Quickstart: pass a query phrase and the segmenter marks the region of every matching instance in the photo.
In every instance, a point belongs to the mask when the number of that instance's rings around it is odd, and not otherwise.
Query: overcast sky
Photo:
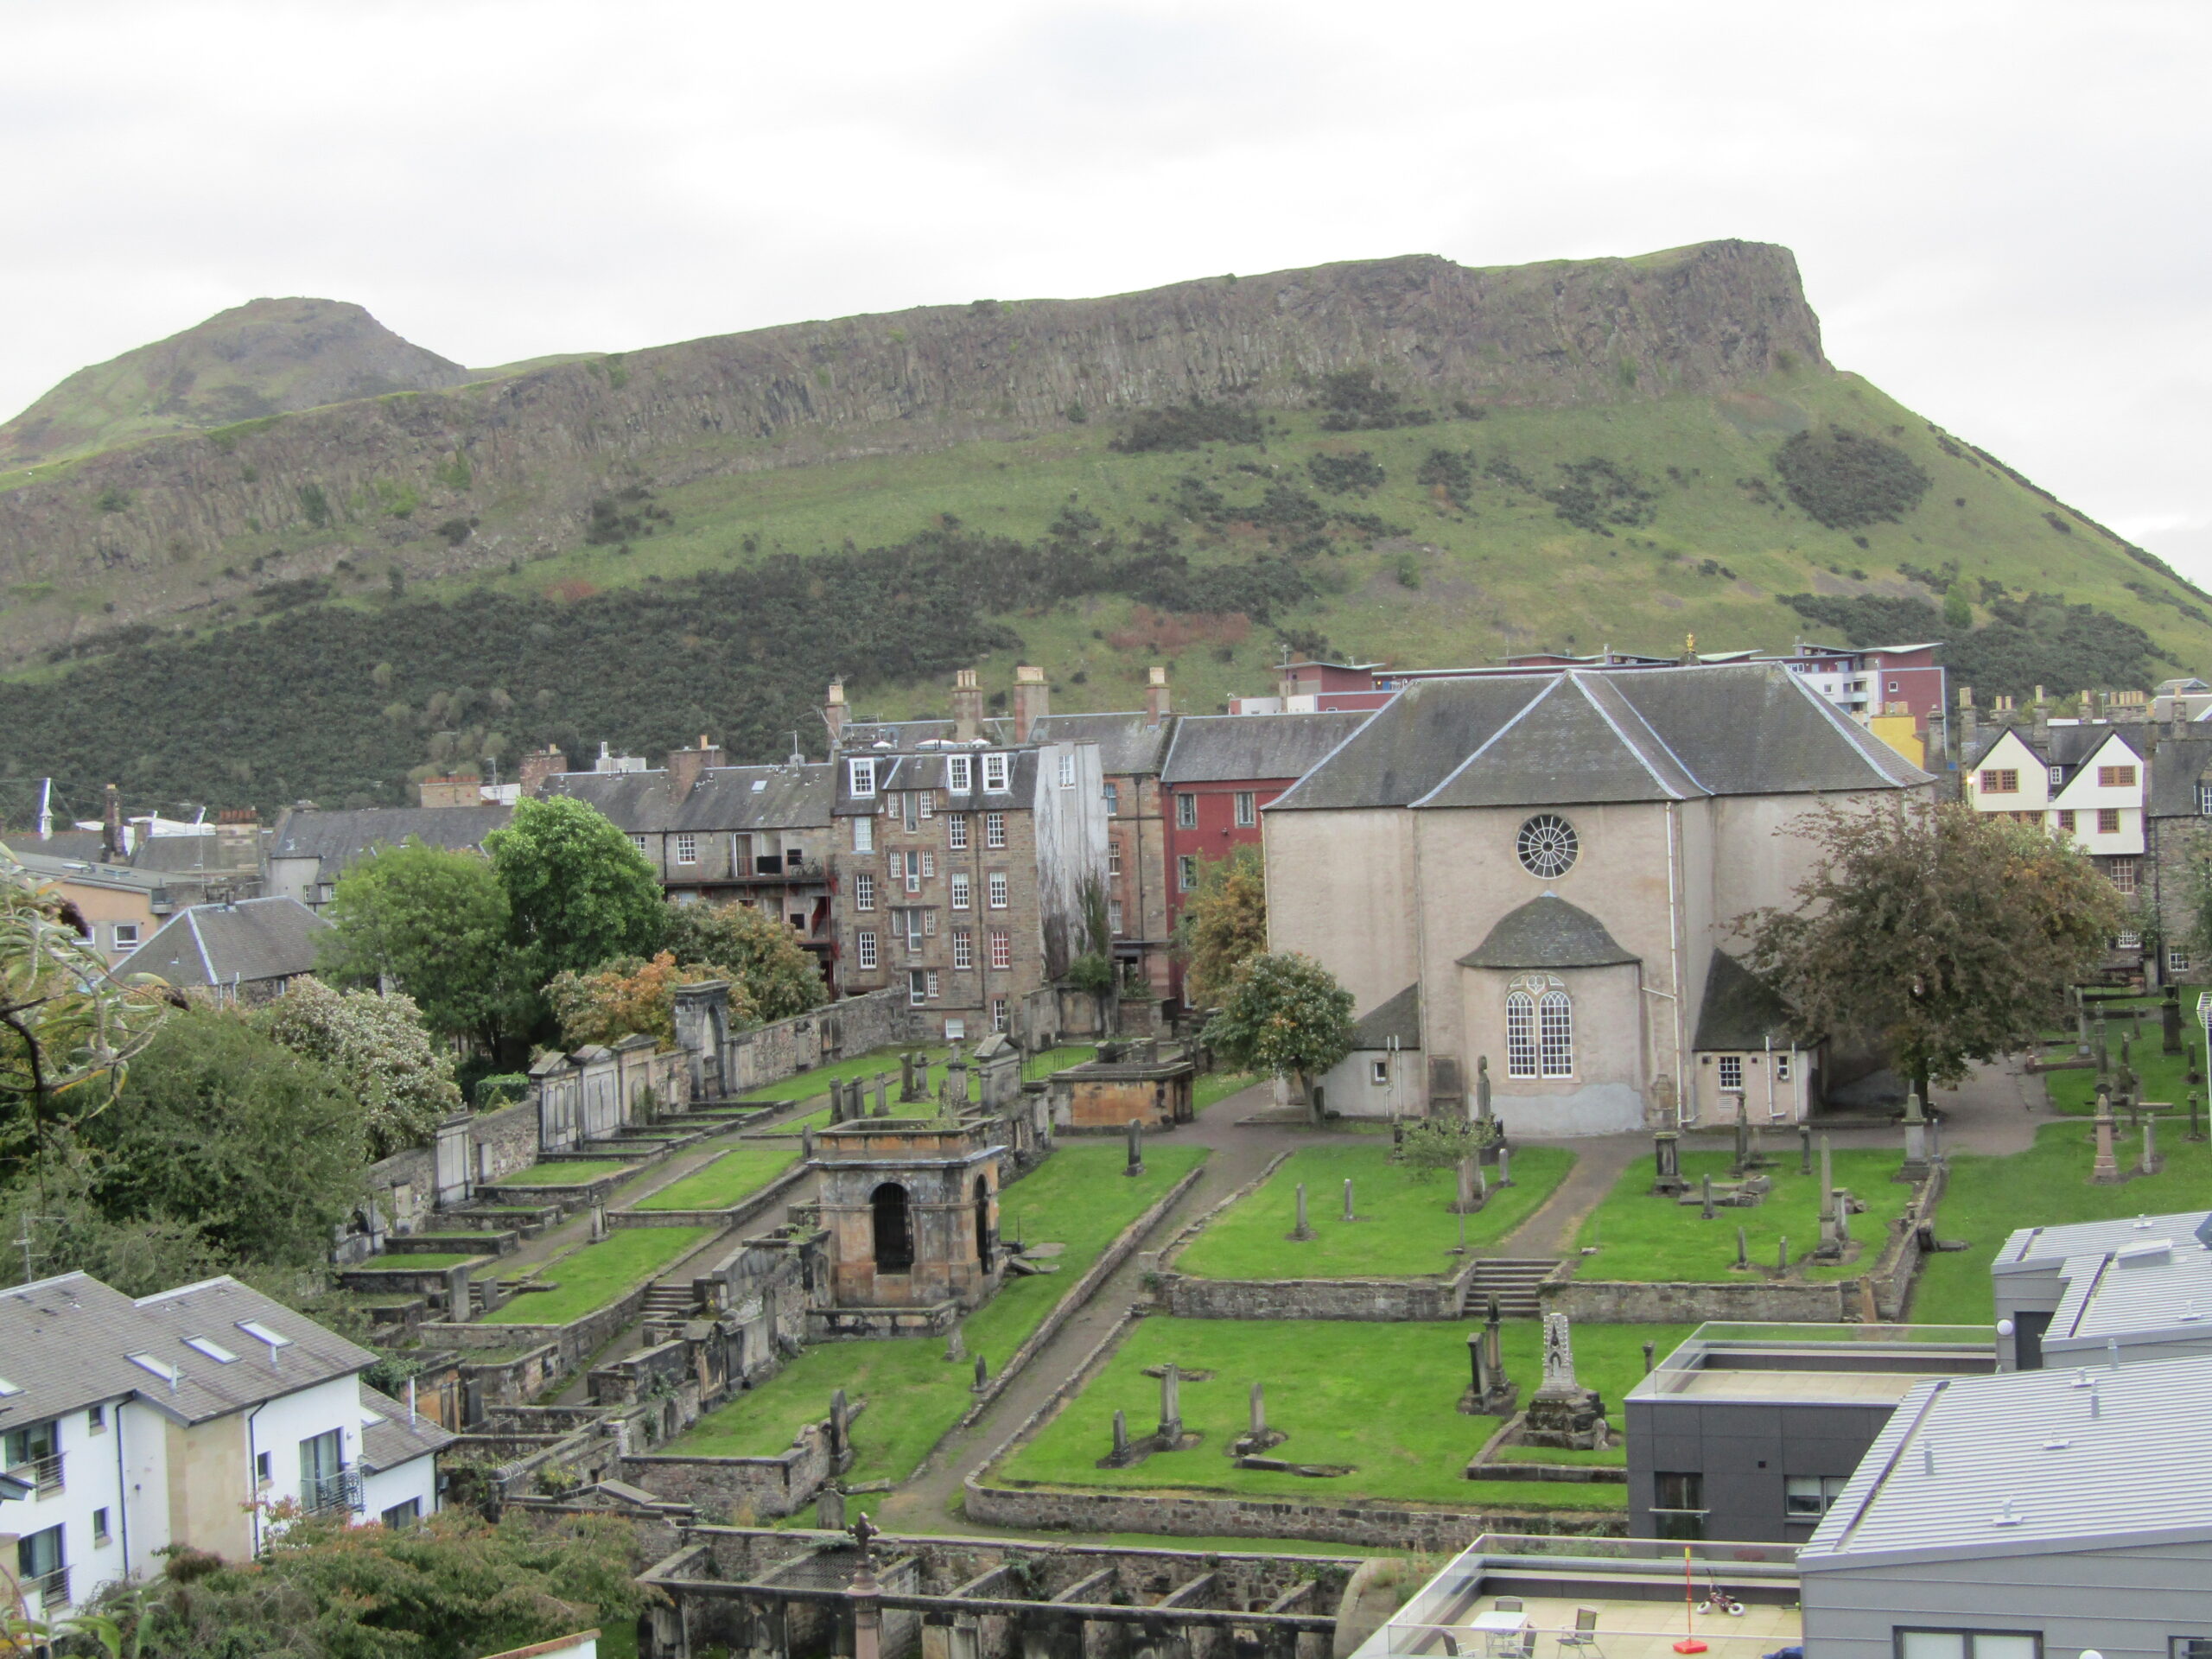
[[[630,348],[786,321],[942,302],[1108,294],[1199,276],[1426,251],[1476,265],[1634,252],[1732,236],[1793,247],[1834,359],[2212,583],[2212,278],[2205,257],[2212,6],[2154,3],[1193,3],[682,4],[639,0],[262,0],[257,3],[1,1],[0,414],[18,410],[64,375],[258,295],[353,300],[422,346],[479,366],[563,350]]]

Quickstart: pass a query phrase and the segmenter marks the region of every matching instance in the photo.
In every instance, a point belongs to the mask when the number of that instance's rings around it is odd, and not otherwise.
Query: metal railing
[[[22,1586],[27,1596],[37,1596],[42,1615],[49,1615],[58,1609],[69,1606],[72,1601],[68,1567],[63,1565],[45,1574],[23,1580]]]
[[[33,1485],[32,1498],[42,1498],[64,1491],[64,1454],[59,1452],[30,1459],[23,1463],[8,1466],[6,1472],[16,1478],[29,1482]]]
[[[302,1481],[301,1504],[308,1514],[320,1514],[360,1511],[364,1505],[361,1478],[358,1468],[344,1468],[327,1476],[309,1478]]]

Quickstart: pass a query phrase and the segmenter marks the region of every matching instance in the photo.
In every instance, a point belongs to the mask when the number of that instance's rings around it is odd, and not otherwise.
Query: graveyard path
[[[1648,1135],[1630,1134],[1528,1144],[1554,1146],[1571,1152],[1577,1160],[1569,1173],[1542,1205],[1487,1254],[1519,1261],[1564,1256],[1573,1251],[1573,1241],[1584,1219],[1607,1196],[1630,1161],[1651,1148]]]
[[[893,1531],[925,1533],[967,1530],[955,1511],[965,1478],[993,1458],[1022,1423],[1071,1376],[1140,1294],[1145,1252],[1160,1249],[1184,1226],[1259,1173],[1280,1154],[1312,1146],[1375,1144],[1373,1135],[1326,1133],[1294,1125],[1240,1125],[1235,1121],[1272,1105],[1271,1084],[1262,1083],[1214,1104],[1195,1122],[1161,1139],[1163,1144],[1202,1146],[1211,1149],[1198,1181],[1156,1224],[1123,1265],[1108,1278],[970,1428],[957,1431],[939,1445],[919,1475],[893,1492],[855,1501]],[[1036,1535],[1069,1542],[1089,1535],[1058,1532]],[[994,1527],[995,1535],[1020,1535]]]

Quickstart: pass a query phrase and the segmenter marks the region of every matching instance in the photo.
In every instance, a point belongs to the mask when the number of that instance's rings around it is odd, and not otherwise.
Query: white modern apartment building
[[[452,1435],[362,1382],[376,1356],[227,1276],[134,1300],[79,1272],[0,1291],[0,1575],[13,1575],[32,1614],[48,1617],[86,1602],[104,1585],[157,1570],[161,1548],[180,1544],[240,1560],[259,1552],[281,1505],[403,1526],[438,1507],[435,1454]]]

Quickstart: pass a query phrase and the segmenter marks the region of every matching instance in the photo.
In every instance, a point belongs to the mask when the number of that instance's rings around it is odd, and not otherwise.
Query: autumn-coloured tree
[[[649,961],[622,958],[592,974],[562,973],[546,986],[545,996],[560,1026],[563,1042],[570,1050],[588,1045],[609,1045],[632,1033],[652,1036],[665,1046],[674,1042],[674,997],[677,986],[719,979],[730,982],[730,1012],[733,1026],[755,1023],[755,1014],[740,974],[713,963],[679,965],[673,953],[663,950]]]
[[[1185,1001],[1194,1007],[1214,1006],[1227,994],[1236,969],[1245,961],[1267,950],[1267,909],[1264,864],[1260,849],[1244,846],[1224,859],[1204,863],[1198,887],[1186,902],[1178,929],[1178,949],[1185,964]]]
[[[753,1017],[766,1023],[807,1013],[827,999],[827,993],[817,960],[776,912],[734,903],[669,905],[664,945],[679,963],[721,963],[733,976],[733,1016],[738,1008],[741,987]]]

